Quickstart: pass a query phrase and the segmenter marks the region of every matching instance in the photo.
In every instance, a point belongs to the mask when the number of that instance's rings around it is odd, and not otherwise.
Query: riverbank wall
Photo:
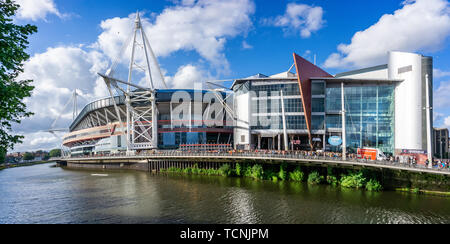
[[[162,172],[167,172],[167,170],[176,168],[181,170],[190,168],[211,169],[217,170],[224,165],[229,164],[230,168],[235,170],[238,163],[240,166],[260,164],[267,171],[277,172],[283,164],[288,172],[292,171],[299,167],[306,177],[313,172],[317,172],[326,179],[329,176],[333,176],[338,179],[343,175],[358,172],[364,172],[364,175],[380,182],[385,190],[408,189],[412,189],[439,192],[450,192],[450,176],[427,173],[421,173],[402,170],[382,169],[353,166],[348,166],[336,164],[332,165],[323,163],[300,164],[289,162],[284,162],[270,161],[264,162],[249,160],[237,160],[233,161],[213,160],[204,159],[199,161],[194,162],[187,160],[162,160],[118,161],[117,162],[100,160],[87,162],[77,162],[71,161],[62,166],[71,169],[111,170],[132,170],[157,173]]]

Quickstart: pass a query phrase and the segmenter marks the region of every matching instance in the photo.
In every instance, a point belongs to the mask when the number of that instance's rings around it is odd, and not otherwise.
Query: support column
[[[258,134],[258,147],[257,147],[259,151],[261,148],[261,136],[262,135]]]
[[[285,112],[284,97],[283,90],[280,91],[281,98],[282,112],[283,128],[284,142],[285,146],[285,151],[288,151],[289,148],[288,147],[287,130],[286,119]],[[279,150],[281,150],[280,146],[279,145]],[[281,140],[281,136],[280,134],[280,138]]]
[[[341,86],[341,98],[342,112],[341,110],[342,118],[342,142],[343,140],[342,149],[342,159],[345,160],[346,160],[346,120],[345,101],[345,96],[344,92],[345,92],[344,88],[344,84],[342,81]]]
[[[290,137],[291,143],[291,150],[294,151],[294,145],[293,140],[294,142],[294,136],[291,135]]]
[[[156,103],[156,95],[153,91],[151,95],[152,114],[152,147],[156,149],[158,148],[158,113]]]
[[[326,134],[324,134],[323,137],[323,150],[325,153],[326,149]]]
[[[280,133],[277,137],[278,145],[278,149],[280,152],[281,148],[281,135]]]

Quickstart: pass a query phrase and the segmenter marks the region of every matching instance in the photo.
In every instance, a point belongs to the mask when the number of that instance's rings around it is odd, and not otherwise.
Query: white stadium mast
[[[143,149],[156,149],[158,145],[157,127],[158,129],[157,121],[158,113],[155,98],[155,86],[150,63],[149,54],[156,67],[156,70],[163,85],[163,88],[167,88],[165,81],[156,58],[143,28],[139,12],[137,12],[133,30],[131,55],[128,73],[128,81],[123,81],[113,77],[115,69],[122,55],[129,43],[125,42],[124,47],[120,52],[118,57],[105,75],[99,74],[104,80],[106,84],[113,101],[122,132],[126,132],[127,154],[131,154],[133,151]],[[123,94],[126,99],[126,112],[127,118],[125,131],[123,123],[120,118],[119,110],[112,91],[110,87],[114,87],[119,94]],[[143,87],[132,83],[132,75],[135,67],[145,72],[146,79],[148,87]],[[138,65],[135,60],[136,48],[141,46],[145,58],[146,66]],[[127,86],[126,90],[121,88],[118,83],[124,84]],[[138,33],[140,34],[142,42],[138,43]],[[133,86],[134,90],[131,89]]]
[[[50,128],[45,132],[49,132],[59,140],[62,139],[55,133],[60,132],[66,132],[69,130],[66,128],[55,128],[56,124],[58,121],[62,116],[70,104],[72,103],[73,106],[72,111],[72,116],[73,120],[71,121],[74,121],[78,115],[78,102],[77,97],[80,96],[77,92],[77,89],[75,89],[72,94],[68,101],[63,108],[57,117],[50,126]],[[61,151],[61,156],[66,157],[70,155],[70,150],[61,143],[60,147]]]

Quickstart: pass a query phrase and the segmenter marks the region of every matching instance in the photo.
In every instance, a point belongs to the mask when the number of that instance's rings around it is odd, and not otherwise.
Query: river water
[[[450,198],[394,192],[373,193],[360,190],[341,189],[329,186],[311,186],[299,183],[277,183],[257,181],[249,179],[197,176],[155,175],[143,172],[91,171],[73,170],[51,167],[51,164],[0,170],[0,223],[148,223],[213,224],[268,224],[293,223],[450,223]]]

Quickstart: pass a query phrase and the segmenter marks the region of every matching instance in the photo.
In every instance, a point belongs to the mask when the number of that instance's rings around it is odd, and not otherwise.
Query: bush
[[[257,164],[258,165],[254,165],[251,169],[251,177],[255,179],[263,179],[264,175],[264,171],[262,166]]]
[[[285,181],[287,179],[287,175],[286,166],[287,165],[283,164],[281,165],[280,166],[280,170],[278,174],[278,178],[283,181]]]
[[[192,168],[186,168],[181,171],[185,174],[191,174],[192,172]]]
[[[294,171],[289,173],[289,178],[291,181],[302,182],[304,179],[304,174],[299,167],[294,170]]]
[[[193,175],[197,175],[201,174],[201,169],[197,167],[199,166],[196,164],[195,164],[191,171],[191,172]]]
[[[333,186],[337,186],[339,183],[339,182],[336,176],[330,175],[328,175],[327,178],[327,183]]]
[[[276,173],[271,169],[269,169],[264,171],[264,179],[275,181],[278,181],[278,173]]]
[[[323,181],[324,177],[319,175],[320,174],[316,171],[315,171],[311,173],[310,173],[308,177],[308,183],[311,184],[319,184]]]
[[[225,164],[221,166],[218,171],[221,176],[225,176],[227,177],[231,175],[232,174],[232,170],[229,164]]]
[[[242,173],[242,169],[240,164],[238,162],[236,165],[236,170],[235,168],[236,175],[240,177]]]
[[[364,187],[365,185],[366,180],[363,176],[362,172],[358,172],[360,173],[355,173],[348,175],[343,175],[340,182],[341,186],[349,188],[355,188],[359,189]]]
[[[366,190],[371,191],[380,191],[384,188],[382,186],[377,180],[371,179],[370,181],[366,183]]]
[[[244,176],[247,177],[252,177],[252,167],[248,165],[245,167]]]

